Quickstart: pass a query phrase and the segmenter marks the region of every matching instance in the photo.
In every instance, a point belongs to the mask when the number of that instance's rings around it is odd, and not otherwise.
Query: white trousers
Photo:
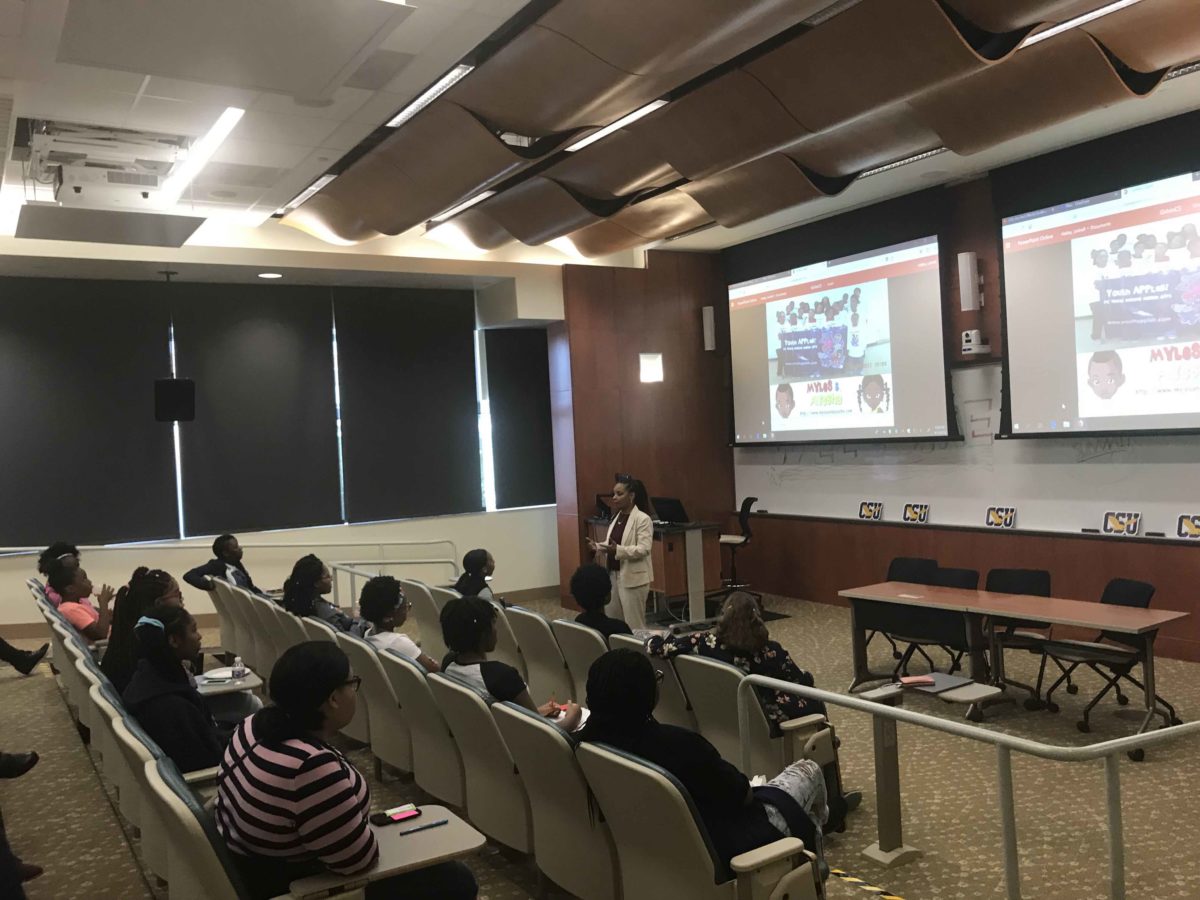
[[[626,622],[635,632],[646,628],[645,609],[650,587],[648,584],[630,588],[618,586],[618,572],[609,572],[612,589],[612,601],[609,606],[613,617]]]

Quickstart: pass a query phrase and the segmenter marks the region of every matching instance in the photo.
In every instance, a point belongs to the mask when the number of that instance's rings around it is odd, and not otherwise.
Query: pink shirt
[[[53,607],[58,608],[62,601],[61,596],[52,588],[47,585],[44,589],[44,593],[47,600]]]
[[[59,613],[79,631],[83,631],[98,621],[100,613],[88,598],[84,598],[77,602],[61,602],[58,607]]]

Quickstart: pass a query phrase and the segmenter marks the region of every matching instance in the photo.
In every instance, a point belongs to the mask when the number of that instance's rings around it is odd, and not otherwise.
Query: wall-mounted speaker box
[[[714,351],[716,347],[714,309],[712,306],[704,306],[702,310],[703,338],[704,346],[704,351]]]
[[[193,421],[195,417],[195,382],[190,379],[157,379],[155,383],[154,397],[155,403],[155,419],[160,422]]]
[[[962,311],[972,311],[980,309],[983,302],[981,288],[981,279],[978,269],[977,253],[971,252],[964,252],[957,255],[958,269],[958,279],[961,307]]]

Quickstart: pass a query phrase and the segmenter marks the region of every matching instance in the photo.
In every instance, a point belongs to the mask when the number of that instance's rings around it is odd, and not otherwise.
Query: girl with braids
[[[485,549],[474,549],[465,554],[463,560],[463,573],[454,585],[454,589],[463,596],[478,596],[488,600],[496,599],[487,583],[495,570],[495,561],[491,554]]]
[[[201,642],[195,619],[182,606],[158,606],[137,620],[134,636],[136,643],[137,663],[128,685],[122,693],[122,702],[146,732],[182,772],[215,767],[220,763],[225,739],[183,663],[199,655]]]
[[[39,555],[37,566],[38,572],[48,579],[53,568],[59,566],[78,567],[80,560],[80,552],[76,546],[65,542],[60,541],[52,544]],[[43,589],[47,600],[57,609],[62,600],[60,594],[47,584]]]
[[[864,401],[871,412],[884,413],[890,409],[890,388],[881,374],[871,374],[863,377],[857,392],[858,407],[861,413]]]
[[[122,692],[128,684],[135,668],[135,628],[140,618],[156,606],[183,606],[182,594],[176,580],[163,570],[140,567],[134,571],[128,584],[116,593],[108,645],[101,663],[101,670],[109,679],[118,693]]]
[[[291,574],[285,582],[282,604],[289,612],[300,618],[311,616],[320,619],[336,629],[363,638],[367,633],[371,623],[347,615],[322,597],[332,591],[332,575],[327,566],[315,555],[309,553],[296,562]]]
[[[334,745],[336,733],[354,718],[360,678],[352,675],[347,655],[332,642],[316,641],[293,645],[279,659],[270,675],[269,692],[273,704],[238,726],[221,761],[215,814],[217,829],[225,841],[253,900],[287,895],[291,881],[325,871],[351,876],[378,865],[379,847],[369,824],[370,797],[367,781]],[[468,900],[478,894],[474,877],[462,863],[447,862],[370,883],[364,891],[368,900],[397,897]]]
[[[651,557],[653,541],[653,523],[649,513],[649,501],[644,483],[628,475],[618,475],[611,500],[615,514],[603,543],[587,540],[596,557],[595,562],[606,566],[609,571],[613,597],[619,601],[613,608],[614,616],[628,624],[634,631],[645,629],[645,606],[653,576]]]
[[[726,865],[735,856],[788,836],[800,837],[807,849],[822,857],[821,825],[828,819],[824,779],[819,765],[811,760],[796,761],[765,785],[752,789],[746,776],[723,758],[712,744],[696,732],[656,722],[652,714],[658,698],[658,677],[647,656],[632,649],[610,650],[592,664],[587,681],[587,702],[591,717],[577,735],[580,741],[601,742],[633,754],[670,772],[681,782],[695,804],[718,854]],[[821,859],[822,874],[828,870]]]

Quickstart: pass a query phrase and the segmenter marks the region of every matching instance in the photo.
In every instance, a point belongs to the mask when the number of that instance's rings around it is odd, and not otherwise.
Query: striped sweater
[[[230,849],[237,854],[292,862],[318,860],[335,873],[352,874],[371,867],[378,859],[378,847],[368,822],[370,799],[366,780],[337,750],[314,738],[292,739],[271,747],[259,742],[254,735],[254,717],[249,717],[236,729],[226,751],[219,771],[216,824]]]

